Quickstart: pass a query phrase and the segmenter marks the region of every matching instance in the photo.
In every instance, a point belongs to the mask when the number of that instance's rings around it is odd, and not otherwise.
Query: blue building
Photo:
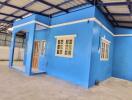
[[[61,13],[53,16],[52,18],[44,16],[37,14],[33,14],[20,20],[14,22],[13,24],[12,41],[10,49],[10,58],[9,67],[13,69],[13,60],[16,34],[21,31],[25,33],[26,39],[23,65],[24,73],[29,76],[35,73],[34,69],[37,69],[37,73],[45,73],[48,75],[56,77],[84,87],[88,88],[93,86],[99,82],[105,80],[110,77],[115,77],[129,80],[132,81],[132,65],[131,61],[132,57],[132,28],[123,28],[113,27],[106,17],[102,13],[98,8],[89,4],[79,8],[73,10],[69,13],[65,14]]]

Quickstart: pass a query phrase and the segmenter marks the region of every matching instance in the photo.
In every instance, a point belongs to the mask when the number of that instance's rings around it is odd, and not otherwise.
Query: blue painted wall
[[[40,15],[35,14],[35,20],[45,24],[50,25],[50,17],[48,17]]]
[[[27,35],[27,44],[25,56],[26,61],[24,61],[25,67],[24,65],[25,69],[25,74],[27,75],[31,75],[32,73],[31,74],[32,70],[31,72],[32,64],[32,58],[34,42],[35,34],[36,24],[34,23],[27,24],[20,27],[16,27],[14,26],[20,25],[26,23],[30,21],[35,20],[36,16],[37,15],[32,15],[30,16],[18,21],[16,21],[13,23],[13,27],[15,27],[14,30],[13,28],[12,37],[10,48],[10,54],[9,67],[12,68],[13,64],[14,51],[15,43],[16,34],[20,31],[25,31]]]
[[[96,23],[94,21],[94,25],[92,29],[93,29],[93,35],[92,44],[91,61],[90,76],[89,87],[94,86],[96,81],[102,81],[112,76],[112,67],[113,51],[113,36],[109,33],[103,28]],[[109,55],[109,60],[107,61],[102,61],[100,60],[100,56],[101,38],[104,37],[111,42],[110,46]],[[97,8],[95,12],[95,17],[99,20],[108,28],[112,31],[113,31],[113,28],[107,20],[100,11],[99,12]]]
[[[56,77],[69,81],[73,83],[78,84],[84,87],[88,87],[89,83],[89,79],[90,63],[91,56],[92,40],[92,36],[93,36],[92,32],[93,22],[84,22],[82,23],[75,24],[59,27],[50,29],[50,35],[49,33],[48,37],[47,58],[47,62],[46,71],[48,75],[56,76]],[[64,35],[72,35],[75,34],[78,36],[75,39],[74,51],[72,52],[74,53],[73,58],[71,58],[59,57],[55,56],[56,42],[55,36]],[[51,25],[59,24],[63,23],[68,22],[79,20],[87,18],[90,18],[94,16],[94,13],[95,7],[89,7],[91,8],[84,9],[80,11],[73,12],[68,14],[52,18],[51,21]]]
[[[86,23],[82,23],[56,28],[51,29],[50,33],[48,37],[48,46],[47,50],[48,54],[48,64],[46,68],[46,72],[50,75],[58,77],[65,80],[73,82],[73,83],[81,85],[85,87],[88,87],[89,76],[90,64],[91,51],[92,41],[92,31],[91,29],[93,24],[92,23],[91,21],[90,23],[84,22]],[[58,57],[56,55],[55,57],[56,40],[55,36],[62,35],[73,35],[71,34],[75,34],[78,36],[75,38],[74,53],[73,58]],[[79,28],[82,27],[83,25],[83,28]]]
[[[24,23],[29,22],[33,20],[35,20],[36,16],[34,13],[33,15],[29,16],[17,21],[14,21],[13,26],[19,25]]]
[[[116,77],[124,79],[131,80],[132,82],[132,60],[131,62],[132,58],[132,37],[123,37],[119,36],[121,37],[115,37],[114,40],[114,50],[113,65],[113,76]],[[115,29],[116,33],[117,34],[132,34],[132,29],[122,28],[117,28]]]
[[[128,28],[115,28],[115,34],[132,34],[132,29]]]
[[[115,32],[114,28],[106,18],[102,13],[103,12],[99,12],[101,11],[96,8],[95,9],[95,11],[94,15],[97,19],[103,23],[103,25],[105,25],[108,29],[114,33]]]
[[[26,32],[25,44],[24,51],[24,62],[23,60],[24,66],[26,65],[27,53],[26,55],[27,51],[27,47],[28,49],[27,45],[29,36],[29,34],[30,33]]]
[[[90,76],[89,87],[93,86],[94,84],[95,86],[95,81],[102,81],[110,77],[111,77],[112,73],[112,65],[113,49],[113,37],[106,31],[98,25],[95,22],[93,29],[93,37],[92,52],[91,63]],[[100,60],[100,56],[101,38],[104,37],[111,42],[110,47],[109,56],[109,60],[107,61],[102,61]]]
[[[84,9],[77,11],[72,12],[67,14],[56,17],[53,17],[51,20],[51,25],[59,24],[62,23],[74,21],[83,19],[87,18],[91,18],[94,17],[95,7],[90,5],[89,4],[89,8]]]
[[[14,21],[13,26],[14,26],[22,24],[33,21],[35,21],[35,20],[48,25],[50,24],[50,18],[49,18],[45,16],[34,14],[30,15],[32,16],[28,16],[20,20],[16,21]]]
[[[33,42],[34,44],[33,40],[34,41],[35,34],[34,36],[35,32],[36,26],[33,22],[32,24],[27,25],[13,29],[12,39],[10,49],[10,56],[9,67],[11,68],[13,65],[13,58],[14,54],[15,40],[17,32],[22,31],[22,30],[26,31],[26,34],[28,34],[27,46],[26,49],[27,51],[25,57],[26,57],[25,68],[25,74],[27,75],[31,75],[32,61],[33,47]],[[24,22],[24,19],[23,20]],[[26,20],[25,21],[26,23]]]

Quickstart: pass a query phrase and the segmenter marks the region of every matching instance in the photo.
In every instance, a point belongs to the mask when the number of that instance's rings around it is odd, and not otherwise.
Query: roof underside
[[[23,18],[28,15],[34,13],[46,16],[51,17],[56,14],[62,12],[69,13],[71,9],[79,7],[90,3],[91,4],[95,5],[101,10],[111,23],[114,27],[125,27],[132,28],[132,0],[0,0],[0,32],[4,32],[7,33],[7,28],[11,27],[11,24],[14,20]]]
[[[98,7],[100,7],[100,8],[105,15],[112,24],[114,27],[121,27],[132,28],[132,0],[98,0],[101,2],[98,2]]]

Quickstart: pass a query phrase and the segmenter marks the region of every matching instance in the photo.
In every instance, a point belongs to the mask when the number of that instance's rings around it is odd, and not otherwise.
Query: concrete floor
[[[103,82],[100,86],[96,86],[88,90],[80,87],[55,78],[44,75],[40,75],[29,77],[25,76],[21,73],[18,72],[14,70],[9,70],[7,67],[7,63],[5,62],[0,62],[0,100],[132,100],[132,82],[127,81],[114,78],[111,78],[106,81]]]
[[[13,66],[17,66],[22,67],[24,66],[23,61],[13,61]]]
[[[25,71],[25,67],[23,63],[23,61],[13,61],[13,68],[17,69],[23,72]],[[36,68],[37,69],[33,68],[32,67],[32,72],[35,73],[39,73],[39,70]],[[6,65],[8,62],[5,62]],[[6,66],[8,66],[7,64]],[[1,63],[2,63],[2,62],[1,61]]]

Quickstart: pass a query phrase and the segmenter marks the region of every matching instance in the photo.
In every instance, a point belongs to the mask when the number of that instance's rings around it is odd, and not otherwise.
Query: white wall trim
[[[101,22],[96,18],[94,17],[92,18],[88,18],[75,21],[68,22],[54,25],[49,26],[49,25],[42,23],[38,21],[36,21],[34,20],[29,22],[14,26],[13,28],[12,26],[12,29],[19,28],[20,27],[34,23],[38,24],[47,28],[54,28],[64,26],[75,24],[84,22],[93,21],[95,22],[103,28],[111,35],[115,37],[122,36],[132,36],[132,34],[115,34],[111,31]]]
[[[48,28],[50,28],[50,26],[45,24],[38,21],[35,21],[35,23],[45,27]]]
[[[62,23],[63,24],[52,25],[50,26],[42,23],[38,21],[32,21],[22,24],[18,25],[13,27],[13,29],[17,28],[30,24],[35,23],[43,26],[49,28],[54,28],[63,26],[75,24],[89,21],[94,21],[102,27],[107,31],[113,36],[114,34],[106,27],[97,19],[95,18],[87,18],[85,19],[79,20],[70,22]]]
[[[74,21],[64,23],[55,25],[52,25],[51,28],[54,28],[63,26],[75,24],[85,22],[89,21],[93,21],[95,19],[93,18],[88,18],[86,19],[85,19]]]
[[[73,38],[78,36],[75,34],[71,35],[59,35],[54,37],[57,38],[61,38],[72,37]]]
[[[113,35],[116,37],[132,37],[132,34],[115,34],[117,35]]]
[[[18,25],[17,25],[11,28],[13,28],[13,29],[17,28],[31,24],[35,23],[37,21],[34,20],[29,22],[28,22]]]
[[[105,26],[97,19],[95,17],[94,21],[98,24],[108,32],[113,36],[114,36],[114,33],[113,33]]]

